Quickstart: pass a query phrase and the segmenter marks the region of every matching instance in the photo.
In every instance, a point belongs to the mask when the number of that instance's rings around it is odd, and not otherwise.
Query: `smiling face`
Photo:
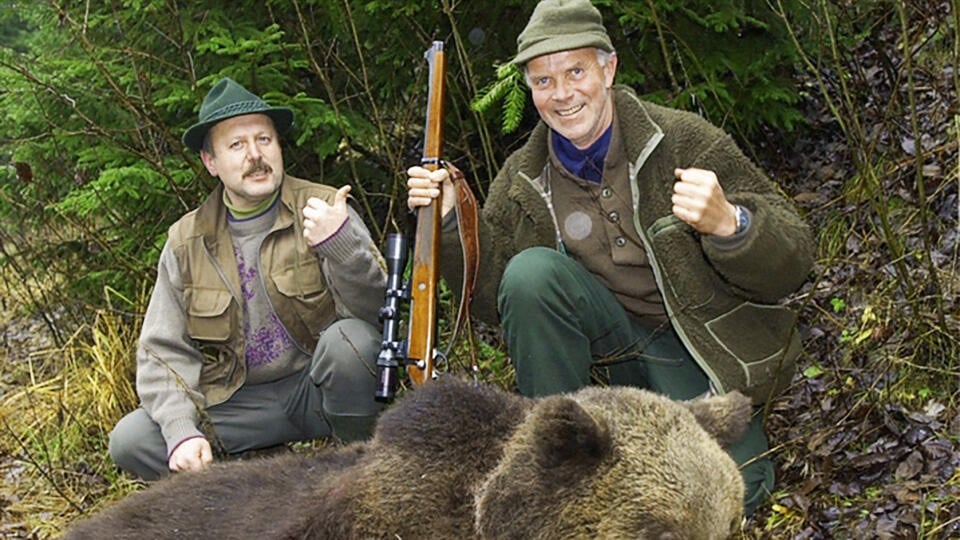
[[[264,114],[248,114],[227,119],[217,123],[208,131],[209,146],[201,152],[201,158],[211,175],[220,177],[231,203],[240,210],[252,209],[269,198],[279,187],[284,174],[282,155],[277,133],[272,120]]]
[[[613,115],[612,87],[617,63],[616,54],[610,55],[605,65],[601,65],[597,56],[597,49],[589,47],[548,54],[534,58],[526,63],[526,72],[534,103],[542,119],[555,131],[569,140],[578,148],[584,149],[597,140],[612,123]]]

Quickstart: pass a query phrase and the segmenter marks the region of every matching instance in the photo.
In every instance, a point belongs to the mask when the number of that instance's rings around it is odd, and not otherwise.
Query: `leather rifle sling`
[[[463,279],[456,321],[453,327],[450,342],[451,350],[454,345],[462,325],[469,323],[469,308],[473,295],[477,279],[479,260],[478,205],[475,197],[469,186],[463,173],[460,169],[448,162],[443,162],[444,167],[448,170],[457,195],[455,205],[458,222],[458,227],[463,259]],[[471,366],[475,373],[477,368],[475,355],[471,355]]]

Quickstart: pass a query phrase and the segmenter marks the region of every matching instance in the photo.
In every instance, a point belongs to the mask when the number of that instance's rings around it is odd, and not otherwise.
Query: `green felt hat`
[[[551,53],[588,47],[595,47],[611,53],[614,49],[602,21],[602,16],[589,0],[542,0],[536,6],[525,28],[517,38],[518,52],[512,63],[521,66],[533,58]]]
[[[217,82],[206,95],[201,105],[198,117],[199,122],[187,129],[182,137],[182,142],[190,149],[199,152],[202,148],[205,136],[211,127],[218,122],[237,116],[255,113],[264,114],[271,118],[278,133],[283,134],[293,125],[294,115],[291,109],[280,107],[272,107],[258,97],[230,78],[224,78]]]

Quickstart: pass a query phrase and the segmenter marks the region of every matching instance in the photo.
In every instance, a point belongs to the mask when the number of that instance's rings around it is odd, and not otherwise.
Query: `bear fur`
[[[737,466],[721,447],[740,439],[752,415],[749,399],[736,392],[689,402],[677,402],[641,389],[618,387],[589,387],[570,394],[530,399],[486,385],[472,385],[446,375],[409,393],[380,417],[372,440],[333,448],[314,457],[292,454],[256,460],[213,464],[203,472],[174,474],[76,524],[66,535],[67,540],[87,539],[256,538],[402,539],[491,538],[515,539],[616,538],[720,539],[729,537],[740,524],[744,486]]]

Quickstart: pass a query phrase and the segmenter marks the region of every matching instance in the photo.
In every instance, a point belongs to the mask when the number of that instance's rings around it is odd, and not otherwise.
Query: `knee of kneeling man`
[[[108,452],[114,462],[121,465],[127,461],[129,457],[136,453],[136,447],[143,443],[143,437],[133,434],[129,424],[129,419],[125,417],[119,422],[110,433],[108,437]]]
[[[159,426],[155,423],[143,409],[137,409],[122,418],[114,427],[108,437],[108,451],[111,457],[120,457],[138,453],[157,445],[165,445],[161,435]]]
[[[318,341],[315,353],[315,361],[326,362],[334,362],[349,361],[348,364],[361,364],[375,360],[380,348],[381,336],[379,331],[369,323],[356,319],[344,319],[334,323],[323,332]]]
[[[142,449],[138,447],[136,438],[130,436],[125,432],[119,431],[115,428],[109,435],[108,444],[108,452],[111,459],[116,466],[123,470],[133,472],[137,470],[137,465],[140,460],[138,454]]]
[[[338,321],[325,330],[318,341],[310,371],[315,384],[327,379],[332,373],[338,373],[342,376],[355,377],[373,376],[380,347],[381,336],[379,331],[370,324],[356,319],[348,319]]]
[[[504,271],[499,288],[500,294],[525,293],[533,293],[538,290],[550,287],[553,281],[551,278],[561,261],[566,256],[553,249],[542,247],[533,247],[522,251],[510,259]]]

